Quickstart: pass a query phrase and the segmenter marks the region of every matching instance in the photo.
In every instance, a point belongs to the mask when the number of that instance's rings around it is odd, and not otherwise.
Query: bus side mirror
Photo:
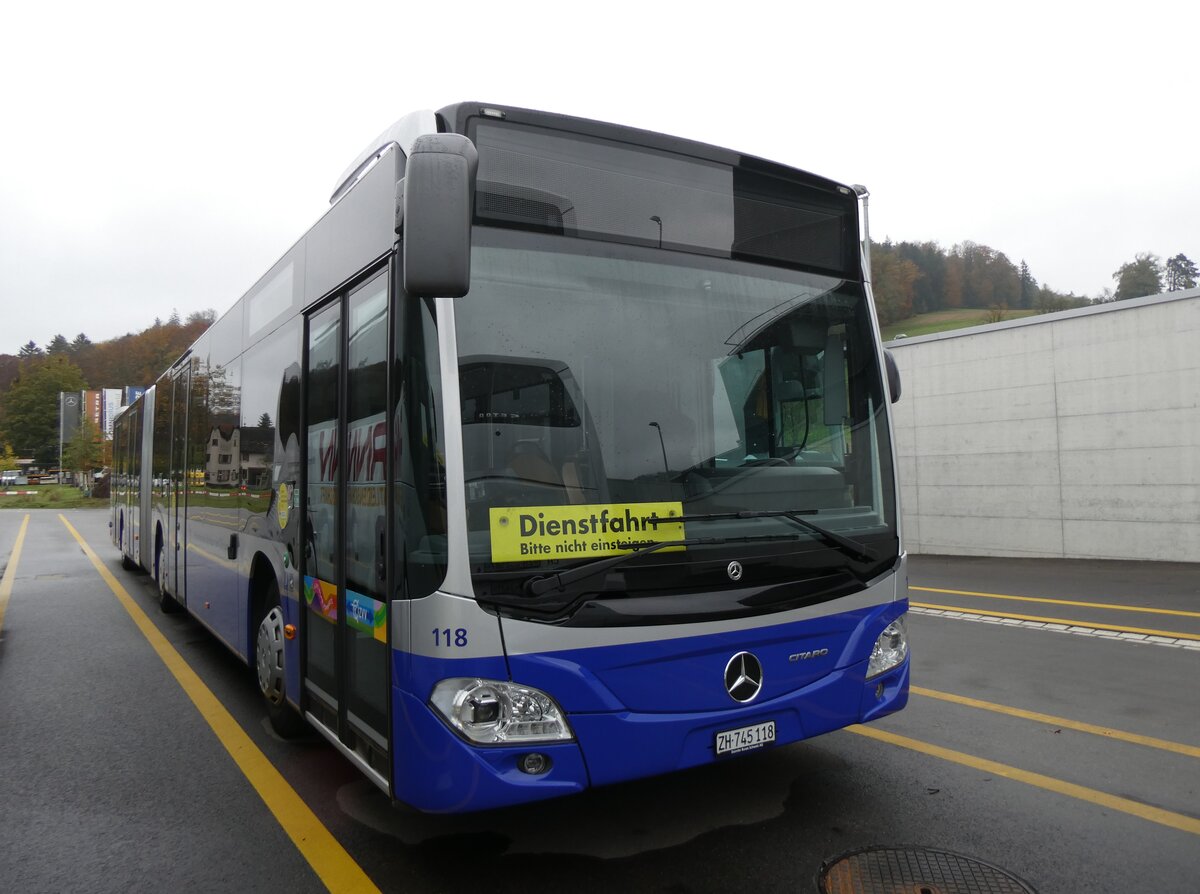
[[[893,355],[890,350],[884,349],[884,355],[887,377],[887,381],[891,402],[894,403],[898,401],[901,395],[902,387],[900,374]]]
[[[402,198],[403,230],[403,275],[405,292],[414,297],[462,297],[470,287],[471,222],[478,155],[470,140],[458,134],[434,134],[419,137],[414,142],[406,164]]]

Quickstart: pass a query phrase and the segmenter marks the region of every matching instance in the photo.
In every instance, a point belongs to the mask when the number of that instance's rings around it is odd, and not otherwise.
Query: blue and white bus
[[[337,184],[329,211],[117,422],[112,534],[125,562],[155,576],[165,609],[183,608],[255,669],[273,725],[285,735],[310,724],[392,798],[426,811],[468,811],[541,799],[727,759],[884,716],[907,702],[906,579],[889,411],[900,384],[881,347],[870,296],[864,190],[732,151],[616,125],[514,108],[467,103],[406,116],[368,146]]]

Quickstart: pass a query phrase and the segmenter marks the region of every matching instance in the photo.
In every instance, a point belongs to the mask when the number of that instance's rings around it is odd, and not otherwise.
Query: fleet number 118
[[[453,630],[449,628],[435,629],[432,631],[435,643],[435,647],[441,646],[452,647],[464,647],[468,644],[467,628],[458,628]]]

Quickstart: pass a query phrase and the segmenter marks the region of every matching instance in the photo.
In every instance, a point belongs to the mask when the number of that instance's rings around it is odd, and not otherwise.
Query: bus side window
[[[402,296],[394,316],[394,342],[396,354],[393,370],[392,444],[394,473],[395,533],[393,592],[400,598],[418,598],[432,593],[443,580],[448,559],[444,437],[441,430],[442,390],[438,360],[438,334],[430,301]]]

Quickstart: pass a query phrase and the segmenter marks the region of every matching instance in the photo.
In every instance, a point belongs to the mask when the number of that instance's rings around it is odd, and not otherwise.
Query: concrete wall
[[[904,396],[893,406],[901,487],[903,534],[910,553],[1127,559],[1200,562],[1200,288],[889,343],[902,375]]]

